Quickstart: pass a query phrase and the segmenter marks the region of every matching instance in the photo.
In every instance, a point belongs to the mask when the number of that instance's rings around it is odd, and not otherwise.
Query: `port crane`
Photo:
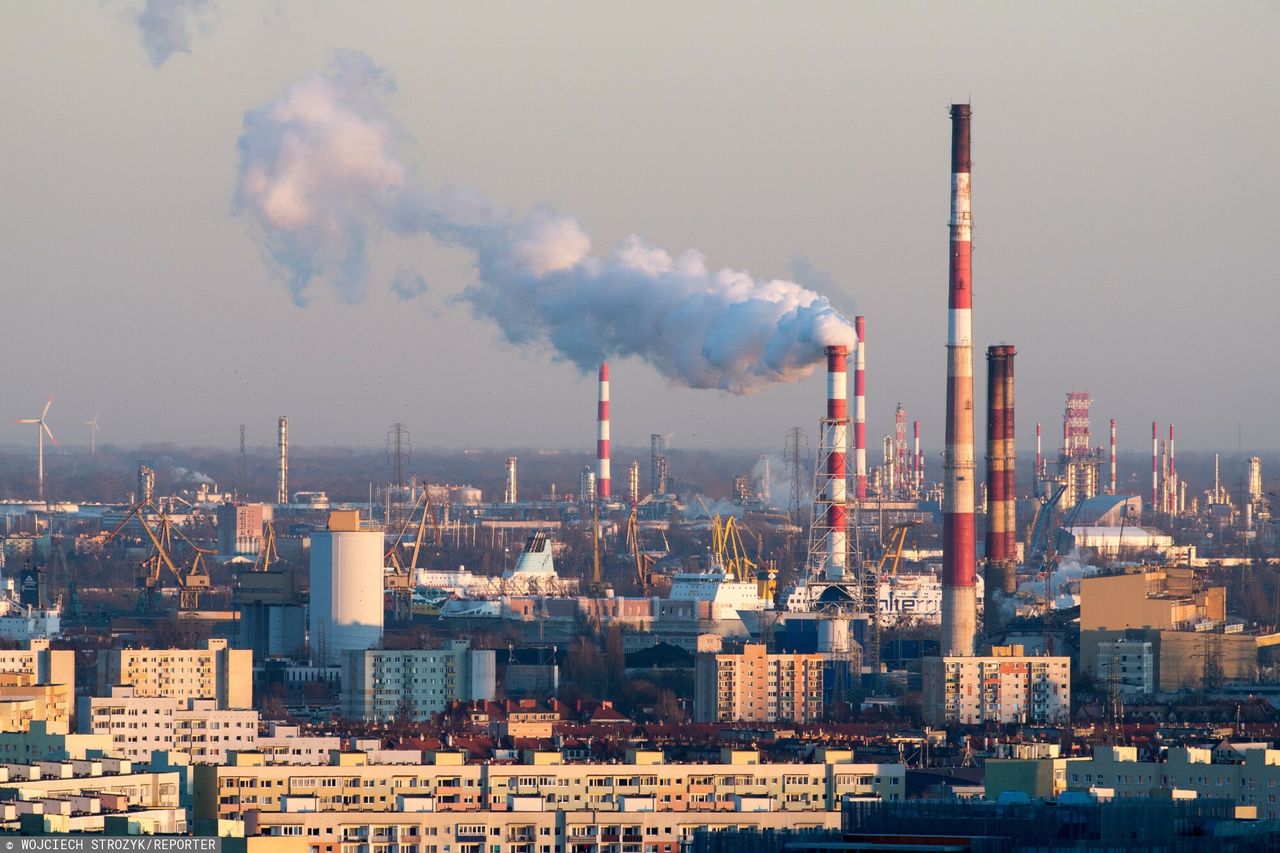
[[[412,615],[412,595],[414,583],[414,574],[418,568],[428,527],[431,527],[431,540],[436,549],[442,546],[443,534],[435,513],[429,490],[424,486],[421,496],[415,501],[413,509],[406,518],[395,540],[386,552],[384,561],[387,571],[384,578],[384,589],[392,594],[393,613],[397,619],[409,619]],[[401,548],[415,515],[418,520],[408,561],[402,559]]]
[[[878,682],[881,659],[881,635],[879,605],[879,585],[882,578],[896,577],[908,532],[921,522],[915,521],[898,522],[892,525],[878,561],[868,560],[862,563],[862,608],[868,618],[865,655],[867,664],[874,680]]]
[[[104,541],[109,542],[116,538],[132,520],[136,519],[151,546],[151,553],[141,563],[142,571],[137,579],[140,590],[138,610],[152,614],[158,610],[158,596],[163,576],[167,571],[179,589],[179,611],[191,611],[199,609],[201,592],[210,589],[210,579],[204,565],[204,557],[214,552],[196,544],[172,522],[172,518],[149,501],[141,501],[134,504]],[[192,555],[189,563],[181,566],[172,556],[175,535],[190,548]],[[147,518],[148,510],[155,512],[158,519],[158,531],[153,529]]]
[[[633,508],[629,514],[626,526],[626,549],[634,558],[637,585],[644,596],[651,596],[653,589],[653,570],[656,562],[652,556],[644,552],[640,546],[637,510]]]

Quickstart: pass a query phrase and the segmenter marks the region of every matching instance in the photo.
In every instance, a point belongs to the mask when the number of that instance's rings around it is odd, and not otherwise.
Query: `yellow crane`
[[[151,545],[152,551],[142,562],[143,571],[138,578],[141,589],[139,608],[150,613],[156,609],[156,598],[164,571],[168,571],[179,589],[179,611],[191,611],[199,608],[201,592],[210,589],[210,580],[203,563],[203,557],[214,552],[196,544],[172,523],[172,518],[149,502],[143,501],[133,505],[119,524],[111,532],[104,541],[110,541],[117,537],[129,522],[136,518]],[[171,557],[174,534],[187,543],[193,554],[189,565],[181,566]],[[153,530],[146,517],[147,510],[154,510],[159,520],[159,531]]]
[[[272,562],[280,562],[273,523],[266,521],[262,545],[251,570],[255,572],[268,572]]]
[[[652,594],[653,588],[653,570],[655,563],[653,557],[643,551],[640,546],[637,510],[633,508],[630,513],[626,527],[626,543],[627,549],[634,559],[637,584],[643,595],[648,596]]]
[[[413,579],[419,563],[428,526],[432,528],[432,541],[437,548],[442,545],[443,535],[436,517],[428,488],[424,485],[421,496],[416,500],[412,511],[406,518],[397,537],[385,554],[385,565],[389,570],[384,577],[384,589],[392,594],[394,616],[399,619],[409,619],[412,614]],[[415,515],[418,521],[412,544],[412,549],[407,563],[401,559],[401,546]]]

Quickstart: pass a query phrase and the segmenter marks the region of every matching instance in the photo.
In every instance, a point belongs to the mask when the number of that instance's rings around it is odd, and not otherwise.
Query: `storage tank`
[[[450,489],[449,496],[450,504],[454,506],[479,506],[482,502],[482,490],[471,486],[461,486]]]
[[[383,533],[378,530],[361,530],[357,520],[336,512],[331,514],[329,529],[311,534],[310,577],[310,645],[313,664],[323,666],[340,664],[347,650],[362,651],[381,644],[383,628]]]

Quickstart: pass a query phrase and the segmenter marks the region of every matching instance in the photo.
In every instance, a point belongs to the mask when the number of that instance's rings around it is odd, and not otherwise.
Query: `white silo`
[[[384,574],[383,559],[383,533],[378,530],[360,530],[358,512],[331,512],[328,530],[311,533],[309,639],[313,664],[321,666],[340,664],[347,650],[365,650],[380,644],[382,639]]]

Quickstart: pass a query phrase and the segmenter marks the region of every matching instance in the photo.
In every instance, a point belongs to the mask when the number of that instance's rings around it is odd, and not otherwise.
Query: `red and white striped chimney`
[[[606,501],[611,498],[610,452],[610,398],[608,361],[601,363],[599,370],[598,403],[597,473],[596,480],[596,495],[599,500]]]
[[[1116,419],[1112,418],[1110,421],[1110,488],[1109,493],[1113,496],[1117,494],[1117,476],[1116,453]]]
[[[1156,512],[1160,510],[1159,496],[1159,454],[1158,423],[1153,421],[1152,426],[1153,455],[1152,456],[1152,512]]]
[[[921,466],[922,461],[920,447],[920,429],[919,420],[914,420],[913,426],[912,478],[911,476],[912,490],[918,499],[923,489]]]
[[[1041,422],[1036,422],[1036,450],[1034,476],[1037,481],[1042,477],[1042,456],[1041,433]],[[1038,495],[1039,492],[1038,481],[1035,490]]]
[[[866,418],[865,379],[865,317],[855,316],[855,330],[857,338],[854,377],[854,394],[855,398],[854,417],[855,483],[855,495],[858,501],[865,501],[866,497],[867,476],[865,422]]]
[[[1007,540],[1005,534],[1005,476],[1004,441],[1006,406],[1004,396],[1005,390],[1004,371],[1005,367],[1003,346],[993,345],[987,348],[987,413],[986,423],[987,450],[986,455],[987,471],[986,558],[988,564],[1002,564],[1006,558],[1005,549]]]
[[[971,250],[972,215],[971,208],[970,105],[957,103],[951,107],[952,141],[949,297],[947,400],[945,435],[943,517],[943,560],[941,622],[941,653],[945,655],[973,655],[975,647],[977,606],[975,580],[974,470]]]
[[[847,563],[847,440],[848,422],[847,399],[847,347],[839,345],[826,347],[828,370],[827,426],[830,430],[826,493],[830,502],[828,508],[828,523],[830,534],[828,539],[827,576],[829,580],[839,580],[843,578]]]
[[[1170,490],[1168,511],[1172,514],[1178,513],[1178,505],[1179,483],[1176,471],[1175,442],[1175,426],[1171,423],[1169,427],[1168,453],[1169,461],[1168,470],[1169,486]]]

